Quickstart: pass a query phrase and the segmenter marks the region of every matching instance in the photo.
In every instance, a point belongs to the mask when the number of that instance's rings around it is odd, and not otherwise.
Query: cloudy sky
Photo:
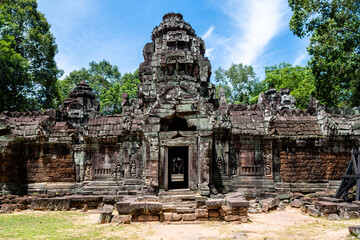
[[[287,4],[287,0],[145,0],[58,0],[54,1],[44,0],[38,0],[38,9],[44,14],[48,21],[52,25],[51,30],[55,37],[59,49],[56,59],[58,66],[65,71],[65,75],[74,70],[84,67],[88,67],[89,62],[94,61],[108,60],[112,64],[118,66],[121,73],[131,72],[135,71],[143,60],[142,51],[145,44],[151,41],[150,36],[153,28],[161,22],[162,16],[168,12],[177,12],[183,14],[184,20],[190,23],[198,35],[204,39],[207,48],[206,53],[211,62],[213,71],[219,67],[227,68],[233,63],[241,63],[253,65],[257,74],[262,78],[264,77],[264,67],[286,62],[296,65],[305,65],[309,59],[306,50],[308,39],[300,39],[293,35],[289,30],[288,24],[291,17],[291,11]]]

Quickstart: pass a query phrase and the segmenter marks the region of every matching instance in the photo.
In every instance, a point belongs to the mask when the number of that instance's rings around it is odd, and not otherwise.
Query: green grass
[[[0,215],[0,239],[141,239],[148,234],[151,234],[151,231],[146,231],[147,226],[133,225],[98,224],[93,221],[89,223],[86,219],[89,215],[73,212],[25,212],[27,213],[15,214],[4,214]]]

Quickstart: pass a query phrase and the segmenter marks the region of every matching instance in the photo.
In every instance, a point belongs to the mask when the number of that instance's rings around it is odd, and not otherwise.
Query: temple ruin
[[[210,61],[205,56],[205,44],[180,14],[168,13],[163,17],[163,21],[153,30],[150,42],[143,48],[144,62],[139,65],[140,83],[137,99],[129,99],[125,93],[122,97],[122,114],[107,116],[99,114],[99,105],[90,87],[83,81],[73,89],[59,110],[50,110],[43,112],[3,112],[0,116],[0,194],[65,193],[88,195],[157,195],[172,189],[186,189],[207,196],[237,191],[255,195],[260,192],[301,192],[306,193],[336,189],[350,159],[352,148],[359,146],[360,128],[360,108],[346,109],[324,107],[312,97],[307,110],[297,109],[288,89],[278,91],[271,89],[260,95],[256,105],[232,105],[227,103],[222,92],[216,97],[214,84],[210,82],[211,68]]]

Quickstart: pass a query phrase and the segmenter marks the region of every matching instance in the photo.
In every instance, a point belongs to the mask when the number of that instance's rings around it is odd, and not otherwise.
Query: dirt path
[[[353,224],[360,224],[360,220],[342,221],[328,221],[322,218],[314,218],[300,212],[299,210],[291,208],[283,211],[275,211],[265,214],[251,214],[249,217],[251,222],[244,224],[239,224],[219,222],[214,222],[198,224],[185,224],[181,225],[175,224],[155,224],[151,226],[153,233],[151,236],[146,237],[146,239],[153,240],[164,239],[179,240],[184,239],[188,240],[209,239],[303,239],[328,239],[339,240],[348,238],[348,233],[347,226]]]

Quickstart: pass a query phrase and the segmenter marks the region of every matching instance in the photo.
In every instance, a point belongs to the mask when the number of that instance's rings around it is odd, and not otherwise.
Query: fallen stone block
[[[71,203],[69,199],[65,198],[50,198],[52,199],[44,198],[33,198],[35,199],[31,199],[31,204],[30,208],[33,210],[69,210],[70,208]]]
[[[246,200],[242,198],[229,198],[227,201],[228,205],[230,208],[241,207],[249,207],[250,205],[249,201]]]
[[[330,214],[329,213],[328,220],[341,220],[341,219],[338,214],[334,213]]]
[[[235,221],[241,221],[241,216],[239,215],[228,215],[224,217],[224,220],[228,222]]]
[[[111,222],[112,223],[130,224],[131,220],[131,215],[116,215],[112,217]]]
[[[308,208],[307,206],[307,213],[312,216],[317,217],[321,216],[320,215],[320,211],[314,207],[313,206],[309,206]]]
[[[267,205],[268,210],[273,209],[273,208],[278,206],[280,203],[280,199],[278,198],[269,198],[261,200],[258,202],[262,205],[260,206],[264,206],[266,203]]]
[[[112,218],[112,209],[106,208],[100,213],[99,220],[98,222],[101,224],[106,223],[110,223]]]
[[[116,205],[116,209],[120,215],[123,214],[130,214],[130,206],[131,202],[125,201],[121,201],[123,202],[117,202]]]
[[[339,213],[339,217],[344,220],[355,219],[359,218],[359,212],[355,211],[340,211]]]
[[[156,221],[160,221],[160,216],[158,215],[133,215],[132,218],[134,222],[139,222]]]
[[[333,202],[332,202],[319,201],[315,203],[315,208],[317,209],[322,213],[328,214],[331,213],[336,213],[337,211],[337,204]]]
[[[74,195],[70,195],[72,196],[64,197],[70,199],[70,207],[72,208],[81,209],[86,205],[84,204],[88,205],[89,210],[90,209],[97,209],[100,205],[102,202],[102,196],[92,196]]]
[[[290,205],[295,208],[299,208],[305,203],[303,201],[298,199],[293,199],[295,200],[291,201]]]
[[[207,209],[217,209],[221,207],[223,205],[225,205],[225,201],[222,199],[211,199],[206,201],[206,205]]]
[[[359,210],[359,206],[358,205],[344,202],[340,202],[342,203],[337,203],[337,210],[340,211],[357,211]]]
[[[268,212],[269,210],[269,204],[267,203],[263,203],[261,209],[263,212]]]
[[[349,226],[348,229],[350,234],[358,238],[360,237],[360,225],[351,225],[353,226]]]

